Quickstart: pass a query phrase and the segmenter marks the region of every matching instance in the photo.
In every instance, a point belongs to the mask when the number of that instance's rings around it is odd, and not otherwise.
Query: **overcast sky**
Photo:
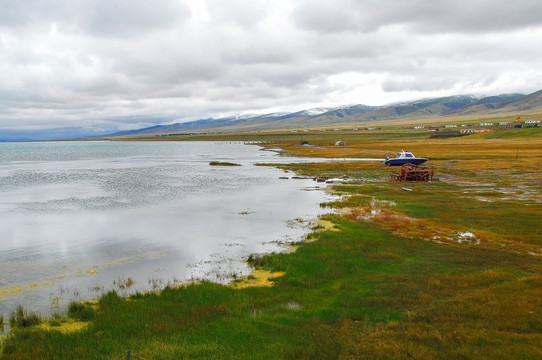
[[[261,113],[353,104],[380,105],[403,100],[461,94],[529,93],[542,89],[542,0],[532,0],[177,0],[0,0],[0,129],[40,129],[69,126],[121,130],[240,113]]]

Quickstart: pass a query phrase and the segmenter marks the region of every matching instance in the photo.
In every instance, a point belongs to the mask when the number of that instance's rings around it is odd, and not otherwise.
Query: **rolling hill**
[[[0,141],[44,140],[91,137],[113,137],[124,136],[133,137],[178,134],[244,132],[289,129],[304,129],[343,126],[374,126],[379,123],[393,121],[428,121],[432,122],[504,117],[521,115],[523,119],[527,116],[539,119],[542,118],[542,90],[529,94],[507,94],[479,98],[469,95],[463,95],[417,100],[378,106],[370,106],[359,104],[342,106],[330,109],[326,108],[308,109],[290,113],[274,113],[254,115],[240,115],[215,119],[207,118],[189,122],[155,126],[134,130],[111,133],[89,133],[89,129],[77,128],[66,128],[37,131],[17,132],[4,131],[0,136]]]
[[[360,104],[344,106],[331,109],[310,109],[292,113],[276,113],[252,116],[232,117],[216,119],[204,119],[190,122],[156,126],[148,128],[111,134],[111,136],[139,136],[215,132],[260,131],[267,130],[310,128],[349,125],[356,126],[378,122],[396,120],[430,119],[435,121],[451,119],[456,119],[460,117],[470,118],[496,117],[500,115],[511,115],[542,114],[542,90],[528,95],[518,94],[506,94],[479,98],[469,95],[464,95],[418,100],[398,103],[381,106],[369,106]]]

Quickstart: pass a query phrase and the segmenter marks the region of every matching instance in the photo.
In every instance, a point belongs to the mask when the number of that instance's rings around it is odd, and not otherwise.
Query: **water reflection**
[[[301,224],[293,228],[286,225],[285,221],[297,218],[307,221],[316,217],[321,211],[318,206],[327,196],[321,191],[298,191],[315,185],[311,180],[278,180],[284,173],[277,169],[252,166],[257,162],[288,162],[271,152],[259,151],[257,147],[223,143],[184,143],[162,142],[126,143],[100,142],[0,144],[0,176],[2,183],[0,190],[0,313],[6,317],[18,304],[45,313],[62,309],[70,300],[97,296],[127,279],[135,281],[129,291],[147,291],[170,282],[180,282],[203,278],[215,281],[224,281],[233,274],[246,273],[249,269],[243,261],[249,254],[281,250],[287,242],[299,239],[306,230]],[[242,167],[211,167],[208,162],[216,160],[240,163]]]

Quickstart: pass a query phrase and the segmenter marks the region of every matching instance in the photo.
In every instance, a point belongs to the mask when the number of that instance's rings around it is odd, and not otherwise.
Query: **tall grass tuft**
[[[10,321],[10,327],[14,328],[18,327],[25,328],[37,325],[41,322],[41,318],[37,314],[33,313],[29,313],[24,309],[22,305],[19,305],[15,311],[11,314]]]
[[[93,308],[86,304],[82,303],[75,302],[71,302],[68,308],[68,316],[72,318],[77,319],[84,322],[93,320],[95,316],[95,312]]]
[[[64,318],[61,314],[57,313],[53,313],[49,319],[48,322],[49,326],[54,327],[60,326],[62,323],[64,319]]]

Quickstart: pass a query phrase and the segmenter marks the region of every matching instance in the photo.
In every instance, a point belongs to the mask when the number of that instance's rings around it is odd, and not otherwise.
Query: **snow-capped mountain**
[[[218,132],[224,133],[230,132],[310,128],[341,125],[356,125],[380,121],[404,119],[445,119],[450,116],[483,116],[514,113],[518,111],[525,113],[542,113],[542,90],[529,95],[515,94],[508,94],[478,98],[471,95],[463,95],[426,99],[421,99],[382,106],[369,106],[360,104],[339,106],[334,108],[326,108],[322,107],[306,109],[295,112],[278,112],[262,114],[242,113],[216,118],[207,118],[189,122],[155,126],[111,134],[107,136],[149,136],[175,134]],[[69,128],[48,130],[39,132],[3,132],[0,136],[0,141],[35,140],[70,138],[86,136],[102,136],[103,132],[93,134],[87,129]],[[164,119],[164,123],[168,123],[168,119]],[[152,119],[155,124],[158,119]]]

